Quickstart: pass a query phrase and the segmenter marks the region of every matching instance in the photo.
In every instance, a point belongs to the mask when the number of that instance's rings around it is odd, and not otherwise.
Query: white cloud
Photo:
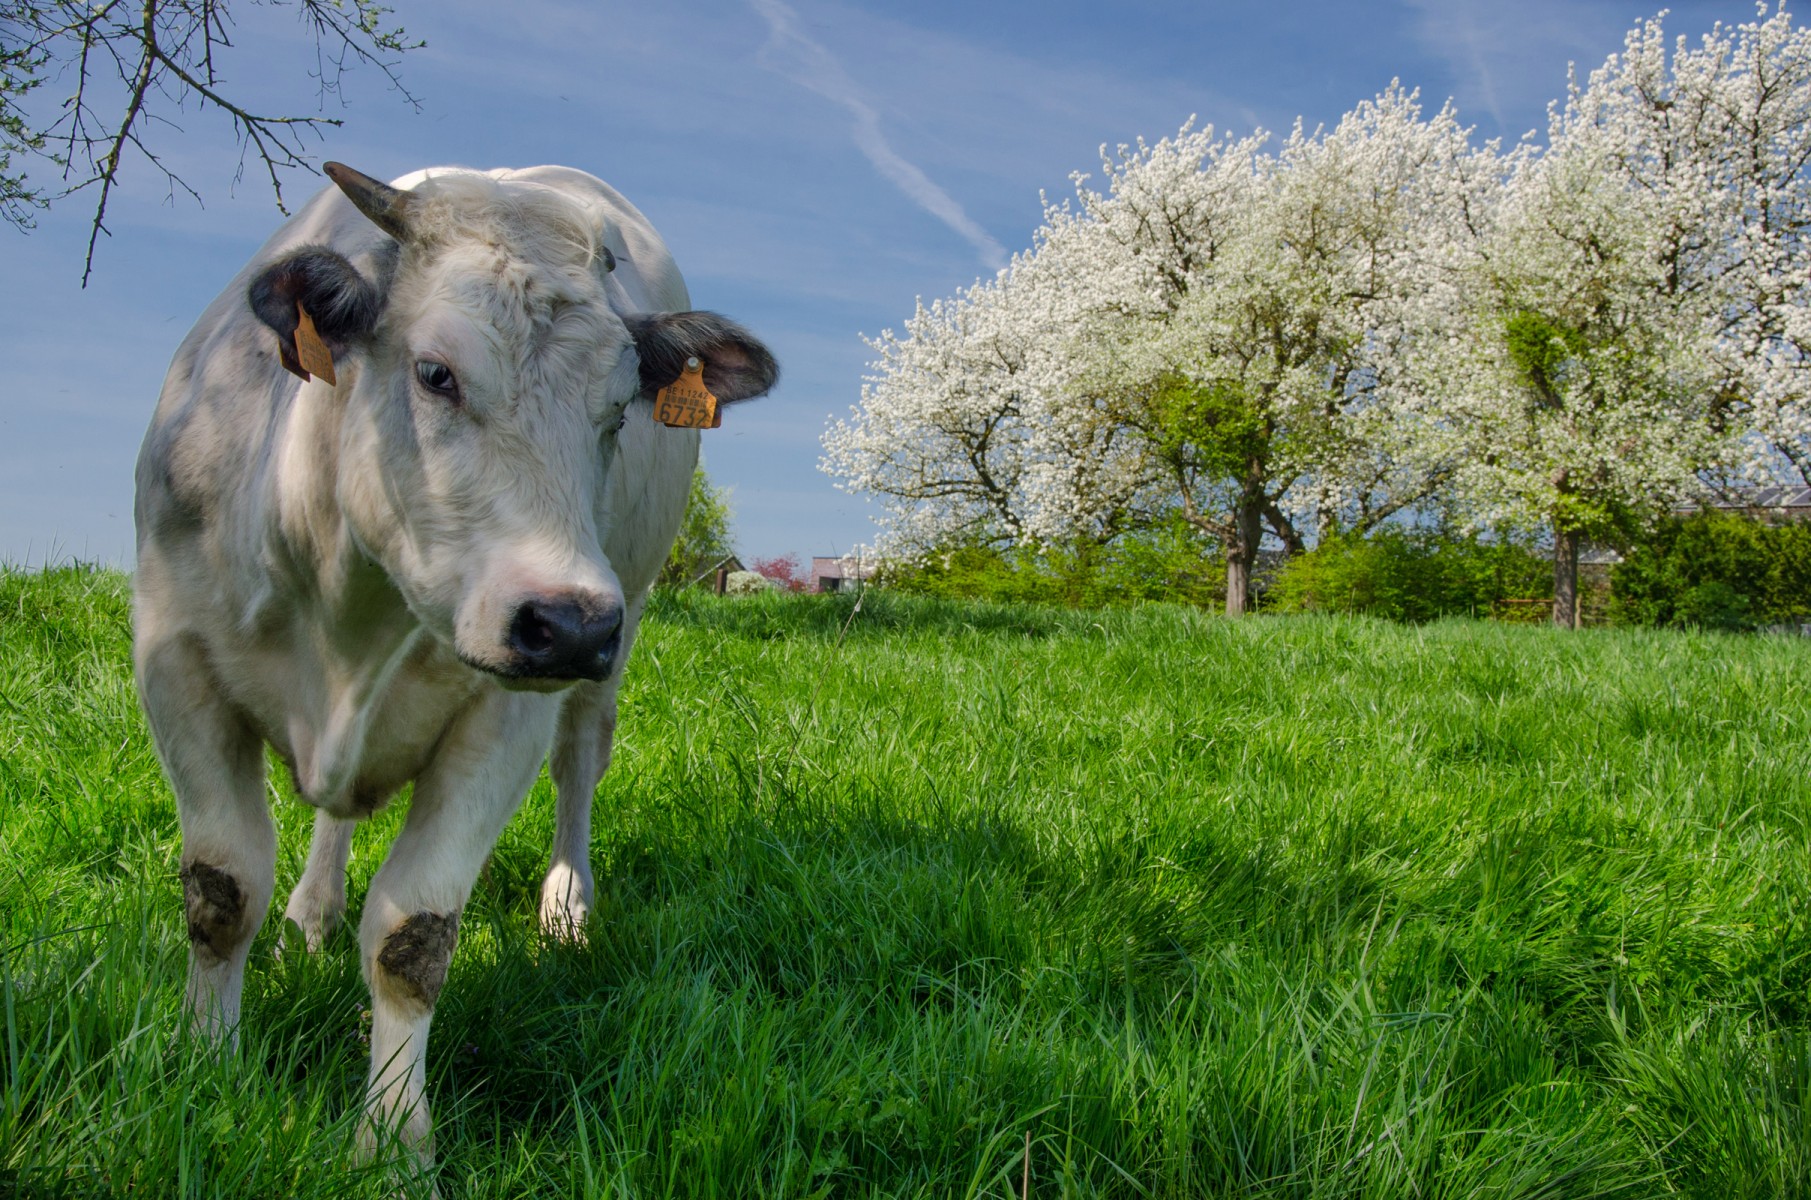
[[[796,12],[780,0],[749,0],[753,8],[769,23],[770,36],[761,53],[762,64],[844,108],[853,120],[853,140],[877,171],[910,199],[973,245],[989,269],[1004,267],[1008,254],[1004,247],[967,215],[960,204],[915,165],[896,153],[881,130],[879,116],[840,63],[827,49],[800,30]]]

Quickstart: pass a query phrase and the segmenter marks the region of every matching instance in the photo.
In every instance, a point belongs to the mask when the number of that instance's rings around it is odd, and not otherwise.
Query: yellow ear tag
[[[304,370],[323,379],[332,386],[337,384],[332,355],[318,334],[310,316],[299,301],[297,305],[298,319],[294,338],[299,362]]]
[[[661,423],[674,428],[715,428],[721,423],[717,399],[704,384],[702,377],[702,364],[698,358],[690,357],[683,372],[675,382],[656,393],[654,415]]]

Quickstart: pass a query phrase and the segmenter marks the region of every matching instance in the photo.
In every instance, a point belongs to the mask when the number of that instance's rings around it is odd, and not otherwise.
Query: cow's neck
[[[295,703],[289,711],[286,732],[297,787],[309,803],[334,811],[350,810],[349,793],[357,779],[373,718],[400,667],[427,634],[383,569],[361,550],[336,497],[338,429],[343,408],[318,383],[302,389],[292,410],[280,466],[275,473],[279,518],[273,529],[275,557],[298,568],[286,583],[296,606],[290,618],[300,627],[293,643],[307,660],[293,665],[311,677],[306,693],[313,703]]]
[[[429,637],[380,570],[368,564],[345,572],[346,586],[338,593],[319,596],[320,612],[308,615],[318,640],[321,706],[314,712],[295,712],[291,719],[291,740],[296,749],[297,782],[308,802],[338,812],[357,807],[348,800],[365,758],[366,740],[374,718],[399,669],[423,638]]]

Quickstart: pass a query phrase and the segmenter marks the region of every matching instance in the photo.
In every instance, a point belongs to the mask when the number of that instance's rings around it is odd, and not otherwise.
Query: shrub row
[[[955,546],[908,561],[894,561],[882,567],[876,583],[899,591],[948,599],[970,599],[1001,603],[1022,602],[1062,604],[1074,607],[1100,607],[1156,600],[1210,607],[1224,604],[1224,567],[1216,556],[1204,553],[1200,539],[1183,526],[1121,537],[1111,544],[1003,548],[977,545]]]
[[[1278,613],[1334,612],[1417,622],[1455,615],[1544,620],[1554,584],[1549,553],[1514,538],[1464,536],[1432,530],[1386,529],[1368,534],[1329,537],[1313,550],[1291,558],[1260,582],[1259,608]],[[1613,624],[1739,630],[1811,623],[1811,523],[1769,524],[1722,511],[1666,520],[1622,547],[1624,559],[1609,572],[1607,616]],[[1032,548],[961,546],[884,567],[878,582],[899,591],[945,598],[1095,607],[1159,600],[1216,608],[1224,602],[1224,562],[1181,526],[1099,545]]]
[[[1552,597],[1552,565],[1526,546],[1510,540],[1461,537],[1431,531],[1388,529],[1363,537],[1348,535],[1325,539],[1316,549],[1288,561],[1279,571],[1266,597],[1266,608],[1279,612],[1319,611],[1363,614],[1404,621],[1423,621],[1450,615],[1491,616],[1505,599]]]

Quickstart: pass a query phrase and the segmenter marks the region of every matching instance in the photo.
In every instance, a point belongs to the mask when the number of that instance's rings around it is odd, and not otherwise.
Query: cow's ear
[[[638,351],[642,393],[649,396],[677,380],[691,356],[702,361],[704,383],[719,401],[727,403],[759,396],[771,390],[778,380],[778,366],[768,348],[741,326],[717,314],[699,311],[672,313],[631,314],[624,319]]]
[[[303,247],[270,264],[253,279],[248,289],[248,300],[254,312],[277,336],[279,356],[287,369],[305,379],[310,376],[302,364],[310,357],[305,332],[303,347],[297,344],[298,325],[304,311],[326,353],[335,358],[373,332],[382,306],[378,290],[343,256],[327,247]]]

